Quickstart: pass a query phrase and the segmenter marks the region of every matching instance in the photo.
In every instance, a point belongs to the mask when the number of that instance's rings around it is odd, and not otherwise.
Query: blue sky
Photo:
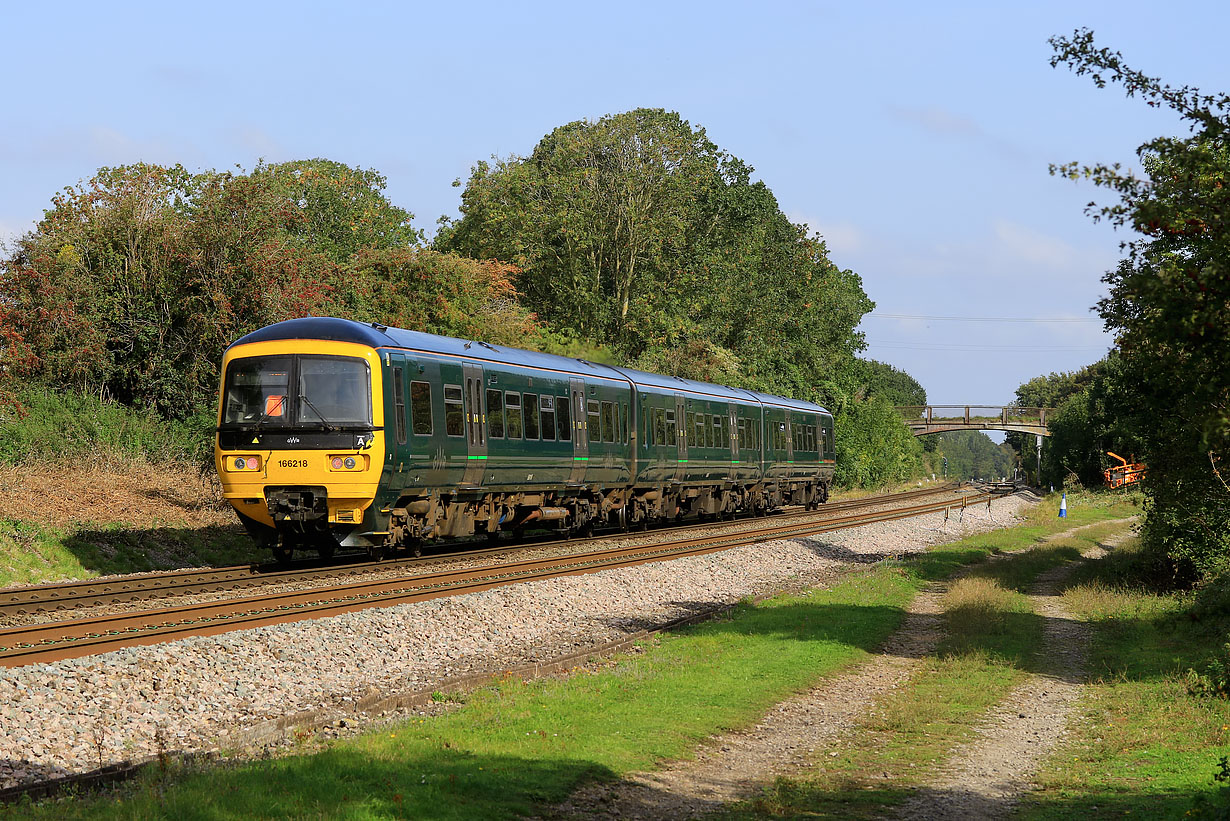
[[[1177,118],[1049,65],[1048,37],[1084,26],[1141,71],[1209,91],[1230,91],[1223,41],[1230,14],[1222,3],[1062,2],[1017,3],[401,3],[34,3],[0,0],[6,35],[0,59],[5,117],[0,134],[0,241],[31,229],[54,193],[105,166],[141,161],[220,169],[318,156],[377,170],[388,177],[388,195],[431,234],[438,216],[456,214],[460,190],[450,185],[483,158],[529,153],[541,137],[560,124],[643,106],[676,110],[723,148],[753,166],[790,216],[824,235],[835,263],[858,272],[877,308],[864,322],[869,356],[908,370],[939,404],[1009,402],[1018,383],[1041,373],[1076,369],[1101,357],[1111,341],[1089,310],[1104,291],[1100,275],[1115,264],[1125,235],[1084,216],[1084,203],[1105,194],[1047,175],[1048,162],[1134,161],[1135,146],[1157,135],[1186,132]],[[1067,322],[946,321],[931,316],[1065,318]]]

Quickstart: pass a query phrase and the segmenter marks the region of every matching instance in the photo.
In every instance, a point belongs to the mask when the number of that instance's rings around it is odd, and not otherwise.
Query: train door
[[[484,374],[481,366],[470,364],[464,364],[466,429],[467,447],[467,463],[463,483],[475,485],[481,484],[486,465],[488,454],[486,434],[486,421],[483,405]]]
[[[583,481],[589,457],[588,440],[588,421],[585,391],[585,384],[583,379],[572,377],[570,381],[573,429],[573,468],[570,481],[579,483]]]
[[[686,423],[686,404],[682,395],[675,394],[675,422],[677,445],[677,459],[675,475],[681,480],[687,477],[689,455],[688,440],[690,432]]]
[[[794,436],[792,412],[788,410],[785,413],[785,436],[786,460],[788,467],[787,475],[793,476],[795,474],[794,463],[795,458],[794,447]]]
[[[727,444],[730,454],[730,464],[729,475],[737,477],[740,471],[738,463],[739,459],[739,445],[737,433],[737,406],[733,403],[728,403],[728,440]]]

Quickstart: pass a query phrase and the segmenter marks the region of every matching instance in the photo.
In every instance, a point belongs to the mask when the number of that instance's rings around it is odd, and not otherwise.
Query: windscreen
[[[231,362],[227,371],[222,423],[271,426],[371,426],[370,368],[364,360],[343,357],[269,356],[238,359]]]
[[[370,378],[367,363],[361,360],[344,358],[315,358],[299,357],[297,411],[299,423],[318,422],[333,425],[371,425]]]
[[[289,395],[291,356],[278,357],[258,357],[235,360],[228,366],[222,423],[235,423],[284,425],[289,423]]]

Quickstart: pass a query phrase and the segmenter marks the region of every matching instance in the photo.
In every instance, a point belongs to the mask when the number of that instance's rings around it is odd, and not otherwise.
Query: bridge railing
[[[1053,413],[1053,408],[1010,406],[947,405],[926,405],[924,406],[897,406],[907,424],[921,425],[948,424],[983,425],[996,423],[1006,425],[1012,424],[1046,426],[1049,413]]]

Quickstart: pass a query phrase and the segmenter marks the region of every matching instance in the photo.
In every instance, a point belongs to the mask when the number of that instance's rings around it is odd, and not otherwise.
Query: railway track
[[[208,594],[288,583],[299,583],[343,578],[401,569],[424,569],[441,564],[478,560],[486,560],[528,547],[544,548],[563,544],[574,550],[592,544],[630,538],[645,538],[645,533],[629,534],[619,532],[591,538],[563,541],[541,541],[380,561],[359,561],[342,564],[323,565],[318,562],[301,562],[287,569],[273,564],[254,564],[217,568],[198,569],[4,589],[0,590],[0,618],[107,605],[144,602],[179,596]],[[816,511],[795,510],[774,516],[773,520],[824,517],[834,512],[896,502],[939,494],[950,496],[957,486],[945,486],[831,503]],[[715,525],[691,521],[683,524],[655,529],[652,533],[661,534]]]
[[[126,647],[152,644],[193,635],[211,635],[247,628],[335,615],[373,607],[381,607],[477,591],[532,579],[557,577],[713,552],[769,540],[804,536],[877,522],[966,507],[990,500],[990,495],[976,494],[923,502],[887,510],[825,518],[779,517],[759,527],[738,532],[679,539],[675,542],[620,546],[563,556],[515,561],[485,567],[449,570],[252,597],[5,629],[0,631],[0,666],[10,667],[90,655]],[[857,500],[868,507],[868,500]]]

